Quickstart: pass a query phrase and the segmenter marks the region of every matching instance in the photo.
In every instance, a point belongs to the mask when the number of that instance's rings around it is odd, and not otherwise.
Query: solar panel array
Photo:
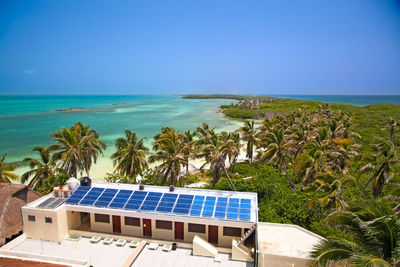
[[[109,208],[150,212],[155,212],[163,214],[170,213],[181,215],[187,215],[197,217],[201,217],[230,220],[250,221],[251,217],[251,200],[247,199],[230,197],[221,197],[198,195],[140,191],[117,189],[80,186],[69,198],[65,204],[76,205],[91,206]]]
[[[38,205],[37,208],[49,209],[53,209],[59,206],[63,203],[65,202],[65,200],[64,198],[60,198],[50,197]]]

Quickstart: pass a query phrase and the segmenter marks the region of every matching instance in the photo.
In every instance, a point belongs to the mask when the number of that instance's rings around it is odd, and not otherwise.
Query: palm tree
[[[305,148],[305,152],[298,156],[294,167],[294,171],[299,174],[303,175],[303,186],[307,186],[314,181],[316,176],[325,174],[329,168],[328,150],[329,148],[328,141],[327,141],[329,134],[327,128],[320,128],[314,133],[313,140],[309,142]]]
[[[355,178],[351,176],[336,176],[331,173],[324,174],[326,175],[320,174],[318,175],[312,185],[318,185],[317,192],[324,192],[328,193],[327,195],[319,198],[313,199],[308,202],[308,207],[310,208],[314,206],[319,206],[323,208],[339,210],[345,209],[349,206],[342,195],[344,185],[351,183],[355,183]]]
[[[335,118],[331,118],[331,119],[328,124],[328,125],[330,132],[330,138],[331,140],[336,139],[342,130],[342,126],[339,119]]]
[[[399,266],[400,262],[400,227],[398,219],[391,209],[383,202],[368,202],[363,204],[363,208],[357,207],[348,211],[336,211],[329,215],[327,219],[339,229],[346,231],[346,239],[339,236],[332,236],[315,246],[311,254],[313,259],[312,266],[327,266],[331,263],[337,263],[341,266],[348,264],[355,266]]]
[[[231,145],[232,146],[227,155],[229,163],[229,169],[232,169],[235,164],[236,164],[238,156],[240,155],[241,148],[242,146],[240,142],[241,141],[240,134],[236,132],[230,132],[228,137],[231,142],[230,146]]]
[[[55,165],[50,156],[51,150],[47,146],[41,147],[40,146],[32,149],[40,154],[40,160],[32,158],[24,158],[23,161],[29,163],[31,170],[24,173],[21,177],[21,183],[24,183],[29,180],[30,176],[34,176],[28,184],[28,188],[29,187],[36,191],[41,187],[44,181],[55,175],[56,171]]]
[[[256,133],[257,133],[256,129],[254,125],[254,120],[250,121],[246,121],[244,126],[239,129],[239,130],[242,134],[242,140],[247,141],[246,156],[252,163],[253,159],[253,155],[254,149],[257,144]]]
[[[179,131],[175,131],[174,127],[163,127],[160,133],[154,136],[153,149],[155,151],[149,158],[149,163],[160,162],[162,163],[154,170],[159,173],[159,174],[156,180],[156,183],[162,175],[162,179],[161,183],[164,184],[168,180],[170,185],[175,185],[179,182],[181,186],[185,186],[181,174],[181,166],[187,166],[188,162],[187,158],[184,152],[184,145],[182,142],[182,135]]]
[[[302,123],[297,124],[291,129],[292,135],[292,139],[293,141],[296,145],[296,149],[293,158],[294,160],[300,154],[311,140],[313,136],[312,129],[311,131],[310,126],[308,122],[304,122]]]
[[[230,183],[232,189],[236,191],[236,189],[228,173],[227,172],[225,163],[227,159],[234,159],[240,152],[240,145],[237,139],[238,135],[233,133],[223,132],[217,134],[214,129],[210,129],[208,125],[204,123],[202,127],[198,127],[196,131],[199,137],[198,143],[200,148],[199,157],[205,157],[205,162],[201,168],[203,168],[206,164],[210,164],[210,168],[213,174],[213,181],[214,186],[218,182],[222,175],[223,172]]]
[[[336,173],[342,173],[346,174],[349,167],[351,167],[352,163],[351,159],[359,155],[356,150],[360,148],[360,145],[354,143],[349,139],[334,139],[329,142],[329,146],[332,147],[328,153],[331,158],[330,164],[332,169],[336,169]]]
[[[83,125],[80,121],[72,127],[68,129],[63,127],[62,129],[51,134],[50,135],[57,144],[54,144],[49,147],[52,151],[55,151],[53,158],[54,161],[60,160],[62,167],[67,175],[77,177],[78,171],[85,171],[89,176],[89,171],[93,161],[95,164],[99,153],[102,154],[106,146],[103,142],[98,139],[98,134],[95,130],[90,129],[88,125]]]
[[[197,146],[196,148],[197,143],[194,139],[195,135],[196,137],[196,132],[192,132],[190,130],[184,131],[181,135],[182,140],[181,141],[183,145],[182,151],[185,157],[186,161],[185,167],[186,169],[185,175],[186,173],[186,178],[188,181],[189,173],[189,159],[191,158],[195,158],[197,154]]]
[[[90,125],[85,125],[81,122],[77,122],[75,125],[75,128],[79,134],[81,141],[83,145],[82,156],[84,170],[89,177],[89,171],[92,165],[92,163],[96,163],[97,159],[99,153],[103,155],[103,150],[106,149],[105,143],[98,139],[99,135],[94,129],[90,129]]]
[[[276,127],[267,132],[261,142],[260,146],[266,149],[261,153],[260,160],[267,160],[271,162],[280,169],[280,173],[284,169],[289,183],[292,188],[295,189],[295,186],[289,176],[287,168],[288,162],[288,158],[290,158],[293,148],[293,144],[291,141],[290,136],[286,134],[284,129],[280,127]]]
[[[368,156],[367,159],[368,163],[359,169],[360,172],[372,172],[372,175],[367,182],[366,187],[368,187],[373,181],[372,189],[373,195],[376,199],[381,192],[385,183],[391,179],[393,175],[393,167],[399,164],[398,158],[395,147],[394,143],[390,140],[386,138],[377,138],[373,147],[373,154]]]
[[[400,131],[399,130],[399,122],[392,118],[391,118],[384,122],[384,128],[383,126],[382,130],[389,130],[389,135],[392,142],[394,143],[395,141],[396,132]]]
[[[53,161],[57,161],[59,160],[65,173],[69,176],[77,177],[78,169],[83,169],[82,163],[81,152],[83,148],[79,137],[74,130],[69,129],[62,127],[62,129],[50,134],[53,138],[52,140],[58,143],[50,145],[50,150],[56,151],[53,155]]]
[[[11,163],[7,164],[5,163],[5,159],[7,155],[7,153],[5,153],[1,159],[0,162],[0,182],[5,183],[11,183],[11,180],[15,180],[18,179],[18,175],[13,172],[19,165],[18,163]]]
[[[144,144],[145,137],[138,140],[136,133],[129,130],[125,130],[125,134],[126,138],[121,137],[116,140],[115,144],[117,151],[111,155],[115,169],[119,174],[125,175],[131,177],[135,177],[138,175],[143,173],[148,167],[146,156],[148,152],[148,148]]]
[[[353,130],[358,126],[352,120],[352,119],[349,115],[345,114],[342,119],[341,124],[342,122],[341,132],[342,138],[348,139],[351,138],[358,137],[356,138],[361,138],[360,134],[359,134]]]

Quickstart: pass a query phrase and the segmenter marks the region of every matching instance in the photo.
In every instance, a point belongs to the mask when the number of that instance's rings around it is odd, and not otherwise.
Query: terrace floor
[[[157,267],[221,267],[247,267],[254,266],[254,264],[249,262],[234,261],[229,259],[229,254],[221,253],[217,256],[221,259],[221,262],[215,262],[214,258],[208,257],[196,256],[192,255],[192,250],[185,248],[177,248],[177,250],[168,252],[162,251],[161,246],[156,250],[149,250],[147,246],[146,246],[135,261],[131,266],[134,267],[148,266]]]
[[[94,267],[102,267],[121,266],[139,249],[130,248],[127,243],[124,247],[117,247],[115,243],[109,245],[105,245],[101,242],[94,244],[90,243],[89,238],[82,237],[79,241],[73,241],[64,239],[60,242],[43,241],[34,239],[26,239],[9,250],[17,252],[23,252],[67,258],[86,260]],[[229,260],[229,254],[221,253],[217,256],[221,259],[221,262],[214,262],[213,258],[192,255],[192,250],[189,248],[182,248],[178,247],[176,251],[164,252],[160,247],[156,250],[149,250],[146,245],[132,265],[136,267],[139,266],[181,267],[179,266],[202,267],[216,266],[227,267],[247,267],[254,266],[254,264],[244,262]]]

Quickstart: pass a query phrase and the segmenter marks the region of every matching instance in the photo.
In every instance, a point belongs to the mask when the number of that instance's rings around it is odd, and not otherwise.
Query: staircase
[[[239,241],[238,244],[238,246],[242,244],[255,230],[257,226],[255,223],[242,237]]]

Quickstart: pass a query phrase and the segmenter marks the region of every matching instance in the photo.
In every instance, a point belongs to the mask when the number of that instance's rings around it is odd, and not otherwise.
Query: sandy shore
[[[109,147],[105,152],[103,156],[99,156],[97,163],[93,165],[90,171],[89,175],[92,180],[99,181],[103,181],[107,173],[112,173],[114,170],[113,163],[111,159],[111,154],[115,152],[114,148]],[[202,159],[197,159],[195,160],[190,160],[190,172],[193,173],[203,165],[205,161]],[[235,121],[235,126],[233,127],[231,126],[226,128],[218,129],[218,131],[233,131],[238,129],[244,124],[239,121]],[[20,176],[30,169],[29,166],[18,167],[15,172]],[[240,154],[237,161],[242,161],[246,159],[245,147],[242,143],[242,149]],[[157,163],[152,163],[149,167],[153,169],[159,164]],[[86,176],[85,172],[82,176]]]
[[[98,160],[97,164],[96,164],[91,168],[90,172],[90,176],[93,180],[100,181],[104,180],[104,176],[105,177],[107,173],[112,173],[114,169],[112,161],[108,158],[104,156]],[[191,173],[195,172],[205,163],[205,159],[196,159],[194,160],[190,160],[189,172]],[[238,162],[244,161],[246,158],[246,152],[244,147],[242,146],[241,152],[239,156],[238,157]],[[154,163],[149,165],[150,168],[154,169],[159,163]],[[209,166],[204,166],[207,167]]]

